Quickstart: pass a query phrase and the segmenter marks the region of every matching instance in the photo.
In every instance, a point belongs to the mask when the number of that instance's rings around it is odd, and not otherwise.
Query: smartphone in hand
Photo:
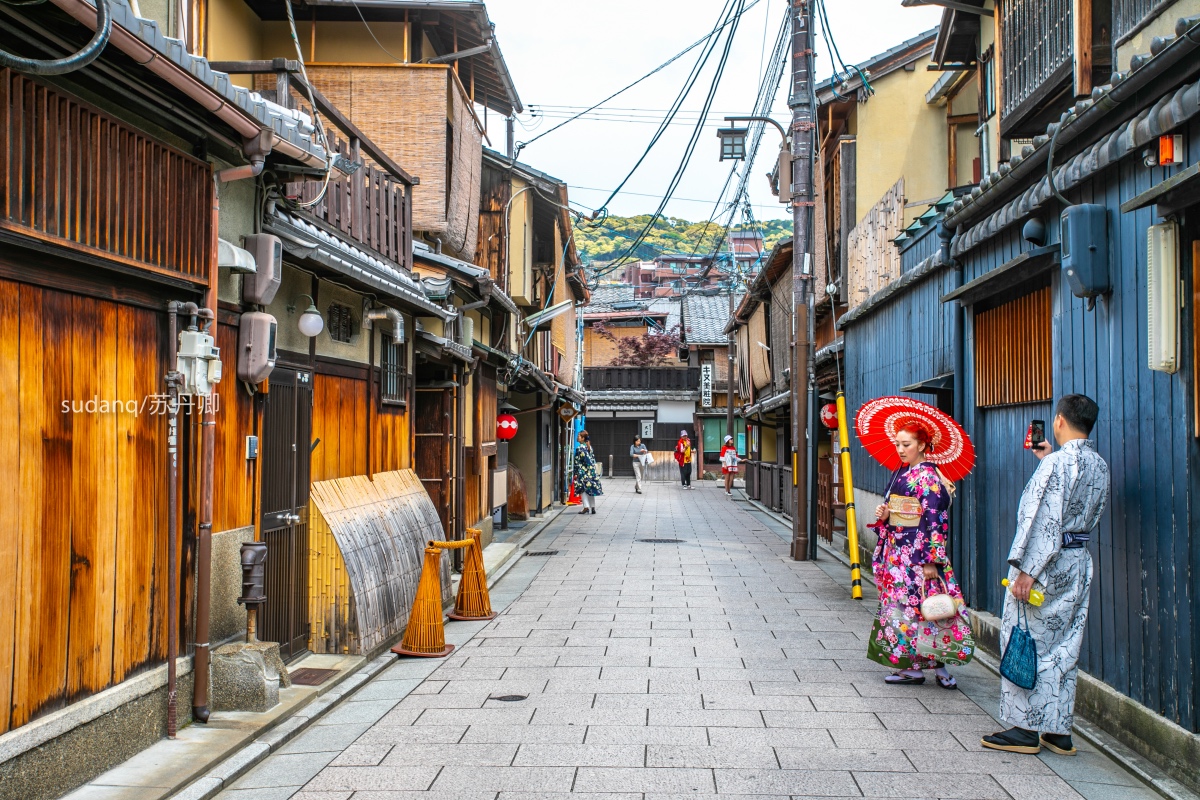
[[[1046,442],[1045,433],[1045,422],[1042,420],[1032,420],[1027,432],[1024,444],[1024,449],[1031,450],[1038,450],[1042,444]]]

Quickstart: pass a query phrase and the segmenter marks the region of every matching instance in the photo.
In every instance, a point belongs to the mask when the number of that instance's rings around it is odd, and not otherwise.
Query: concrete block
[[[213,652],[211,665],[212,705],[214,711],[237,711],[264,712],[279,704],[279,690],[281,686],[290,686],[290,681],[280,659],[278,645],[274,643],[256,642],[250,643],[240,642],[221,646]]]

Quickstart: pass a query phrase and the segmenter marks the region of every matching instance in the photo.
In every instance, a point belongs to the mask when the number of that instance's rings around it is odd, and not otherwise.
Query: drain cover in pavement
[[[557,550],[546,550],[544,551],[530,551],[525,553],[526,556],[543,557],[553,556],[558,554],[560,552]]]
[[[635,540],[638,542],[660,544],[673,544],[684,543],[685,540],[669,538],[646,538]]]
[[[289,676],[293,684],[308,686],[320,686],[339,671],[331,669],[301,668],[290,673]]]
[[[528,696],[526,695],[518,695],[514,694],[512,695],[506,695],[490,697],[487,699],[492,700],[506,702],[514,702],[526,700]]]

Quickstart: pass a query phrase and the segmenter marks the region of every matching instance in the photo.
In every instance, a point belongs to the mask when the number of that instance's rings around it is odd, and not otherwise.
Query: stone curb
[[[177,792],[168,796],[178,800],[208,800],[230,786],[239,778],[296,737],[394,662],[394,655],[386,651],[365,663],[355,672],[344,675],[306,704],[298,707],[293,715],[283,719]],[[492,588],[524,555],[524,544],[541,534],[550,523],[557,519],[566,506],[558,506],[545,513],[533,531],[524,536],[521,542],[504,561],[499,564],[488,577],[488,588]]]

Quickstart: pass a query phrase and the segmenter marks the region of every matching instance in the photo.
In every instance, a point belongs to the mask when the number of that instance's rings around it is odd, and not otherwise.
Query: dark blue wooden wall
[[[1191,241],[1200,238],[1200,208],[1184,216],[1181,271],[1187,298],[1181,334],[1181,370],[1173,375],[1150,371],[1147,362],[1146,229],[1157,221],[1151,208],[1120,215],[1119,204],[1155,185],[1174,170],[1148,169],[1133,156],[1067,194],[1071,201],[1102,203],[1111,209],[1109,234],[1115,290],[1091,311],[1052,275],[1054,399],[1073,392],[1088,394],[1100,404],[1100,418],[1093,436],[1111,471],[1111,501],[1090,547],[1095,568],[1088,632],[1080,668],[1191,731],[1200,730],[1200,606],[1200,520],[1190,499],[1200,495],[1200,454],[1192,420],[1193,397]],[[978,468],[961,487],[962,530],[953,531],[953,552],[969,603],[998,615],[1002,611],[1004,563],[1014,534],[1016,504],[1037,461],[1021,447],[1030,418],[1052,418],[1052,403],[974,409],[972,315],[969,309],[965,321],[966,426],[979,452]],[[952,308],[936,299],[956,285],[955,270],[945,270],[852,324],[846,331],[847,403],[851,414],[868,398],[897,392],[900,386],[953,370]],[[1017,226],[961,258],[968,281],[1008,261],[1027,247]],[[883,492],[888,476],[856,446],[853,453],[856,484],[869,491]],[[1200,126],[1193,124],[1186,133],[1193,162],[1200,153]],[[1058,241],[1058,219],[1047,217],[1050,242]]]
[[[851,325],[844,331],[845,347],[847,412],[851,419],[864,402],[877,396],[900,393],[899,388],[953,371],[953,318],[940,302],[940,297],[954,288],[957,280],[954,270],[947,269],[936,273],[918,283],[905,294],[897,297]],[[856,486],[875,493],[884,493],[891,474],[871,460],[859,447],[854,447],[852,461]],[[926,402],[933,402],[933,395],[920,394],[911,396]]]

